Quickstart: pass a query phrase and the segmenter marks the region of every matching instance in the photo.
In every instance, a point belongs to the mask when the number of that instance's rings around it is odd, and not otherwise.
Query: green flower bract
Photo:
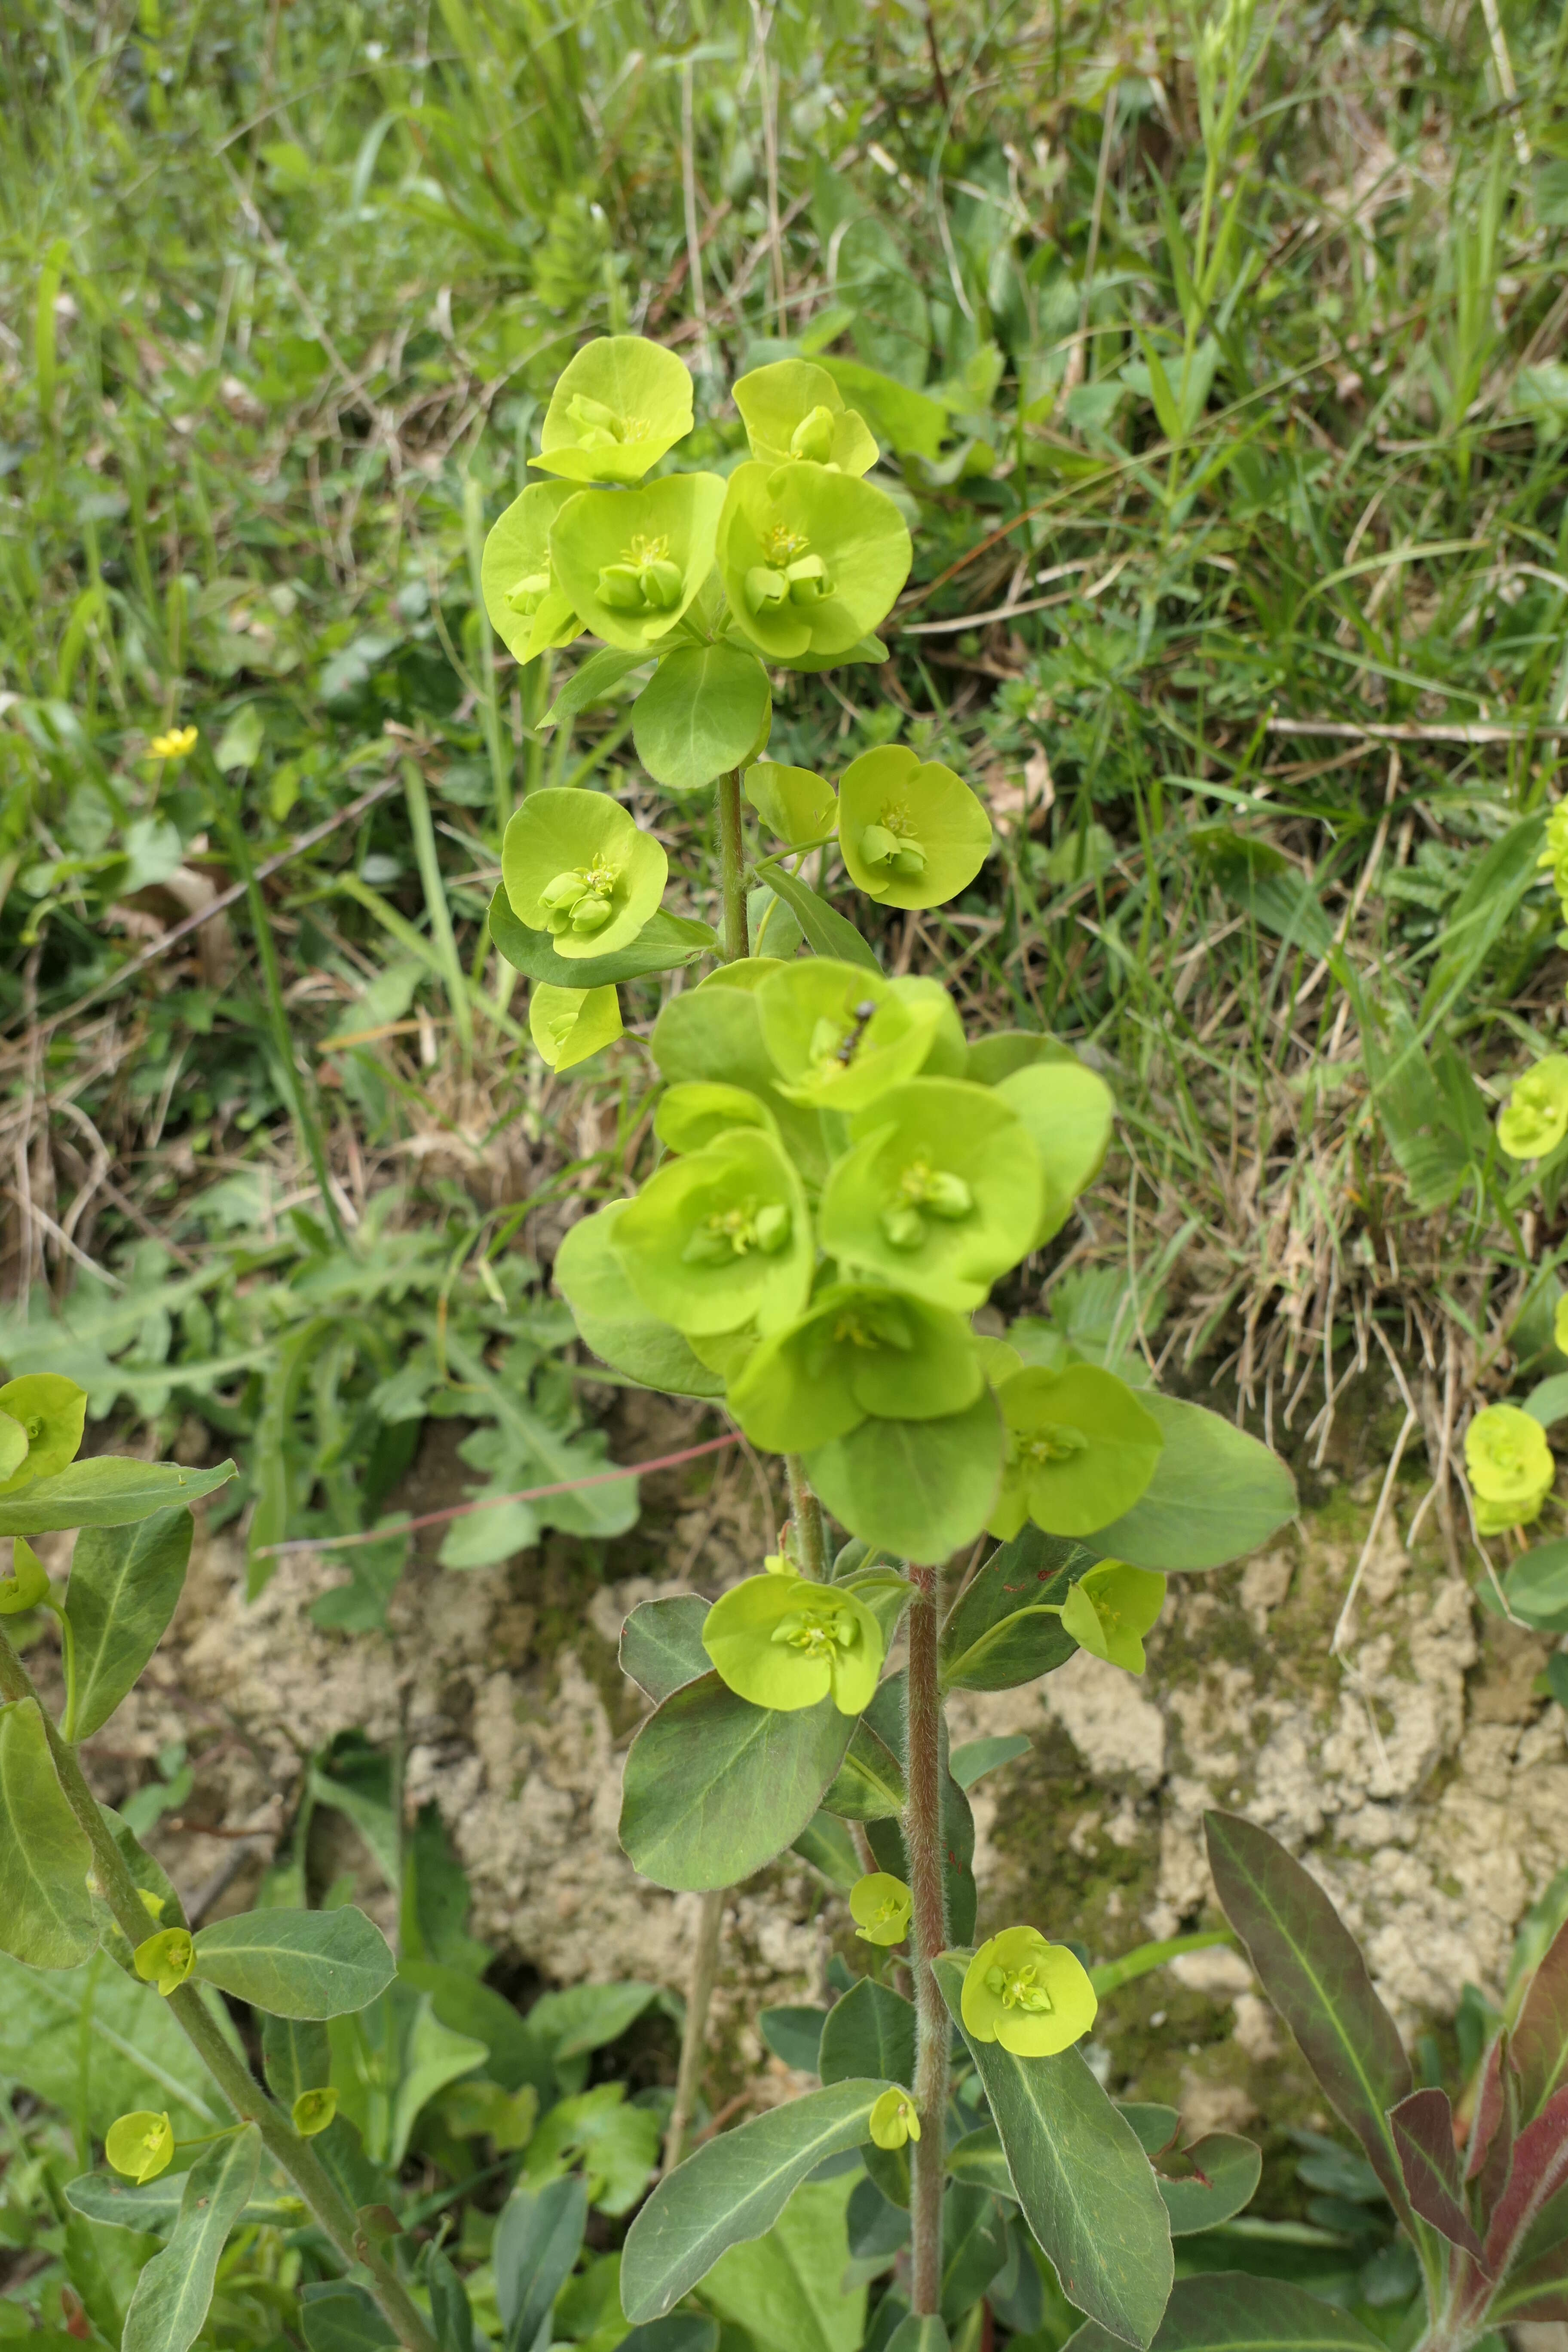
[[[963,1412],[983,1392],[984,1377],[973,1335],[960,1316],[914,1297],[876,1286],[844,1283],[818,1294],[808,1312],[760,1344],[731,1385],[729,1406],[754,1444],[776,1452],[804,1452],[847,1434],[869,1418],[907,1421],[934,1420]]]
[[[562,1073],[610,1045],[624,1033],[617,992],[610,984],[584,992],[546,983],[535,983],[529,999],[530,1033],[536,1048],[550,1067]]]
[[[723,1683],[750,1704],[777,1711],[795,1711],[813,1706],[830,1696],[842,1714],[859,1715],[875,1693],[884,1652],[883,1633],[873,1612],[851,1592],[789,1574],[771,1573],[747,1580],[723,1595],[708,1612],[701,1639]]]
[[[739,1086],[715,1081],[691,1080],[668,1087],[658,1101],[654,1118],[655,1134],[673,1151],[689,1152],[701,1149],[723,1132],[736,1128],[755,1127],[776,1138],[776,1126],[771,1112],[759,1096]]]
[[[545,649],[568,645],[581,633],[576,614],[554,576],[549,551],[550,529],[562,506],[577,493],[571,483],[536,483],[526,488],[495,523],[485,541],[481,568],[482,593],[491,625],[518,662],[530,660]]]
[[[745,796],[772,831],[792,846],[804,846],[829,838],[837,827],[837,800],[830,783],[812,771],[769,761],[758,761],[746,770],[743,780]]]
[[[1509,1102],[1497,1118],[1497,1138],[1503,1151],[1515,1160],[1540,1159],[1555,1150],[1568,1133],[1568,1056],[1549,1055],[1515,1082]]]
[[[856,1111],[924,1068],[931,1075],[952,1075],[962,1067],[961,1034],[950,998],[939,983],[914,979],[891,981],[864,968],[816,957],[775,968],[756,988],[756,1000],[764,1045],[777,1071],[779,1090],[795,1102],[824,1109]]]
[[[967,1968],[961,1998],[961,2012],[965,2032],[976,2042],[995,2042],[1013,2054],[1025,2057],[1052,2055],[1072,2045],[1093,2023],[1099,2005],[1085,1968],[1067,1947],[1051,1944],[1032,1927],[1011,1927],[981,1946]]]
[[[160,1930],[135,1948],[132,1957],[137,1976],[166,1997],[186,1980],[195,1965],[193,1936],[183,1927],[173,1927]]]
[[[910,909],[928,908],[953,898],[974,878],[991,848],[994,832],[985,808],[952,770],[938,763],[922,763],[909,747],[888,745],[857,758],[839,781],[838,839],[845,864],[855,885],[885,904]]]
[[[743,463],[730,478],[718,528],[717,556],[733,624],[772,660],[784,663],[805,656],[829,659],[850,650],[887,615],[908,575],[912,553],[909,534],[898,508],[883,492],[852,477],[805,462],[774,466]]]
[[[0,1387],[0,1412],[19,1425],[27,1441],[27,1453],[19,1468],[0,1484],[0,1495],[13,1492],[43,1476],[55,1475],[74,1461],[82,1442],[87,1400],[85,1390],[60,1374],[35,1373],[18,1377]]]
[[[105,2138],[105,2157],[113,2170],[141,2185],[156,2178],[166,2169],[174,2156],[175,2144],[169,2114],[136,2111],[121,2116],[110,2125]]]
[[[651,652],[675,628],[711,571],[724,483],[715,475],[671,475],[636,491],[589,490],[574,496],[561,509],[550,533],[550,556],[554,573],[584,625],[617,648]]]
[[[993,1533],[1010,1539],[1028,1517],[1050,1535],[1088,1536],[1132,1507],[1152,1480],[1163,1443],[1160,1426],[1125,1383],[1099,1367],[1079,1364],[1058,1372],[1030,1367],[1005,1382],[996,1392],[1007,1428],[1007,1463],[989,1525]]]
[[[1475,1495],[1489,1506],[1531,1505],[1531,1517],[1555,1479],[1555,1463],[1542,1424],[1524,1410],[1506,1403],[1484,1407],[1471,1421],[1465,1438],[1466,1466]]]
[[[1089,1653],[1138,1675],[1143,1673],[1146,1663],[1142,1636],[1157,1622],[1167,1583],[1164,1575],[1109,1559],[1086,1573],[1070,1590],[1061,1612],[1062,1628]]]
[[[837,385],[826,371],[805,360],[784,360],[751,372],[736,381],[731,395],[745,425],[752,458],[772,466],[805,459],[858,478],[876,464],[879,453],[875,436],[858,412],[847,408]]]
[[[849,1909],[859,1938],[879,1947],[889,1948],[902,1942],[909,1933],[912,1912],[912,1893],[905,1882],[889,1873],[877,1872],[863,1875],[849,1892]]]
[[[819,1223],[823,1248],[847,1270],[865,1271],[947,1307],[964,1311],[982,1304],[994,1280],[1029,1253],[1039,1223],[1044,1189],[1037,1154],[1022,1123],[991,1090],[959,1080],[915,1078],[883,1094],[851,1119],[852,1150],[835,1164],[822,1200]]]
[[[875,2146],[885,2150],[895,2150],[903,2147],[908,2140],[920,2140],[921,2129],[917,2110],[910,2095],[901,2088],[891,2088],[880,2095],[872,2105],[868,2125],[870,2139]]]
[[[1111,1093],[1101,1079],[1071,1056],[1040,1061],[1009,1073],[995,1085],[995,1096],[1018,1116],[1035,1143],[1046,1185],[1041,1221],[1033,1244],[1037,1248],[1058,1233],[1069,1216],[1074,1201],[1098,1172],[1109,1144],[1114,1107]]]
[[[637,483],[691,428],[693,420],[692,380],[677,355],[642,337],[619,336],[592,341],[575,354],[557,381],[542,426],[542,453],[529,462],[537,468],[578,482]]]
[[[634,1291],[649,1312],[689,1335],[724,1334],[753,1322],[763,1332],[788,1326],[805,1306],[814,1269],[815,1251],[805,1191],[789,1160],[770,1134],[753,1127],[728,1129],[699,1150],[665,1163],[616,1221],[613,1241]]]
[[[520,922],[551,935],[555,953],[563,958],[603,956],[632,942],[658,907],[668,877],[668,858],[660,844],[639,829],[626,810],[605,793],[547,787],[530,793],[508,824],[502,849],[502,874],[508,898]]]

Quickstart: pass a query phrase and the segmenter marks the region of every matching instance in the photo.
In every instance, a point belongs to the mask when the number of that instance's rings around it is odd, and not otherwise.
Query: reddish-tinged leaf
[[[1485,2248],[1486,2266],[1492,2276],[1501,2277],[1544,2205],[1568,2184],[1568,2090],[1556,2093],[1542,2112],[1518,2136],[1507,2183],[1489,2220]]]
[[[1412,2090],[1409,2062],[1393,2021],[1375,1991],[1363,1956],[1325,1892],[1268,1833],[1233,1813],[1209,1812],[1205,1817],[1209,1857],[1221,1904],[1243,1941],[1260,1980],[1337,2112],[1358,2137],[1395,2211],[1417,2239],[1421,2231],[1407,2194],[1387,2113]]]
[[[1510,2055],[1519,2081],[1521,2121],[1527,2126],[1540,2114],[1557,2092],[1568,2084],[1568,1928],[1566,1925],[1554,1937],[1535,1972],[1510,2038]]]
[[[1483,2248],[1464,2205],[1451,2105],[1447,2091],[1436,2088],[1416,2090],[1393,2108],[1388,2116],[1402,2171],[1413,2209],[1451,2243],[1481,2262]]]
[[[1489,2047],[1484,2056],[1467,2151],[1465,2176],[1467,2182],[1475,2179],[1485,2163],[1496,2136],[1509,2110],[1507,2089],[1510,2087],[1504,2067],[1506,2034],[1500,2034]]]

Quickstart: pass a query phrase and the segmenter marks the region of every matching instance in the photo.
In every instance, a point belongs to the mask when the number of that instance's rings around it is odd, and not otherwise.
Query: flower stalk
[[[939,2314],[941,2303],[946,2108],[951,2028],[931,1962],[947,1946],[947,1926],[941,1814],[941,1749],[942,1706],[938,1673],[937,1570],[912,1566],[908,1572],[915,1593],[909,1612],[905,1767],[908,1795],[902,1823],[912,1900],[911,1933],[917,2032],[914,2101],[920,2122],[920,2138],[911,2142],[912,2310],[917,2318]]]
[[[748,955],[749,946],[742,824],[741,774],[738,769],[721,775],[717,792],[723,911],[721,952],[725,961],[740,961]]]

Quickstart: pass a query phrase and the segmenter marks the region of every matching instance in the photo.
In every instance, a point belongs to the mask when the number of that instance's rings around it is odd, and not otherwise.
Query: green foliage
[[[261,2151],[260,2134],[254,2124],[246,2124],[199,2158],[185,2184],[178,2217],[167,2243],[142,2273],[126,2315],[122,2343],[125,2352],[187,2352],[206,2321],[219,2262],[228,2233],[246,2207],[256,2183]]]
[[[182,1591],[191,1548],[193,1523],[188,1507],[175,1506],[157,1512],[129,1528],[84,1529],[74,1549],[64,1613],[74,1638],[74,1688],[66,1727],[68,1738],[85,1738],[99,1731],[133,1685],[171,1622]]]
[[[202,1979],[268,2014],[303,2019],[331,2019],[364,2009],[392,1980],[395,1965],[384,1937],[363,1912],[351,1906],[324,1912],[273,1909],[223,1921],[201,1930],[195,1939],[195,1966]]]
[[[0,1949],[35,1968],[59,1971],[78,1967],[95,1949],[98,1937],[88,1885],[93,1856],[58,1779],[44,1717],[36,1699],[28,1697],[0,1707]]]

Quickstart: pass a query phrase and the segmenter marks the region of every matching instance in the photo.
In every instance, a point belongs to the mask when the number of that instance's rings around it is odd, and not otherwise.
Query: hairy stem
[[[815,1580],[826,1580],[827,1573],[826,1539],[821,1507],[807,1480],[800,1456],[786,1454],[784,1461],[790,1502],[791,1518],[795,1537],[798,1566],[804,1575]]]
[[[728,962],[746,958],[749,949],[742,828],[741,772],[737,770],[723,774],[719,782],[718,809],[723,901],[722,957]]]
[[[941,1812],[941,1698],[938,1676],[937,1570],[912,1566],[909,1575],[915,1592],[909,1614],[905,1770],[909,1791],[902,1829],[910,1873],[917,2047],[914,2097],[921,2136],[912,2146],[912,2310],[917,2316],[936,2315],[940,2309],[942,2259],[942,2210],[945,2168],[944,2132],[951,2025],[931,1963],[947,1944],[947,1927]]]
[[[319,2159],[224,2038],[194,1984],[184,1984],[167,1997],[167,2006],[207,2068],[227,2105],[243,2120],[256,2123],[269,2155],[281,2166],[348,2265],[361,2264],[370,2275],[371,2291],[406,2352],[441,2352],[427,2322]],[[151,1927],[141,1895],[80,1769],[75,1749],[65,1741],[39,1703],[60,1786],[91,1847],[97,1881],[117,1924],[132,1947],[143,1940]],[[7,1701],[38,1697],[30,1676],[5,1633],[0,1629],[0,1693]]]
[[[662,2172],[667,2175],[679,2164],[684,2149],[685,2137],[696,2103],[706,2051],[706,2027],[717,1971],[726,1889],[714,1889],[702,1895],[688,1994],[675,2098],[665,2141]]]

